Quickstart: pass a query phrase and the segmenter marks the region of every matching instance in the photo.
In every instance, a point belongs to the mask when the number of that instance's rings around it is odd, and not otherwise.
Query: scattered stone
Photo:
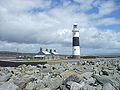
[[[117,90],[109,83],[107,83],[103,85],[103,90]]]
[[[12,82],[5,82],[4,84],[0,86],[0,90],[19,90],[19,87],[17,86]]]
[[[105,85],[106,83],[110,83],[115,89],[117,87],[115,83],[113,81],[108,78],[103,76],[93,75],[93,76],[100,84]]]
[[[65,80],[72,75],[76,75],[74,76],[81,78],[79,74],[73,71],[71,71],[67,70],[63,72],[59,75],[64,79],[62,80]]]
[[[28,83],[34,80],[33,78],[23,77],[25,78],[17,78],[13,79],[13,83],[20,87],[20,88],[24,88],[26,85]]]
[[[75,76],[74,74],[70,76],[64,80],[64,84],[65,84],[69,81],[73,81],[79,83],[80,82],[80,78],[76,75]]]
[[[120,71],[120,64],[117,65],[117,70]]]
[[[0,67],[0,90],[119,90],[120,88],[120,63],[120,59],[118,58],[119,59],[113,58],[115,59],[107,58],[97,58],[99,59],[89,60],[82,60],[75,62],[74,61],[70,62],[51,63],[51,64],[40,65],[40,64],[35,66],[29,65],[21,65],[17,67]]]
[[[96,86],[96,90],[102,90],[102,86],[100,84]]]
[[[10,72],[9,74],[2,76],[0,76],[0,82],[5,82],[9,80],[12,75]]]
[[[38,89],[41,90],[52,90],[49,88],[41,88],[43,89]]]
[[[10,72],[9,68],[4,67],[6,68],[1,68],[0,71],[5,75],[9,73],[10,73]]]
[[[70,89],[71,86],[74,81],[68,81],[65,86]]]
[[[94,87],[89,85],[86,85],[82,87],[81,90],[95,90],[95,88]]]
[[[109,74],[108,70],[102,70],[102,74],[105,75],[109,76]]]
[[[60,90],[71,90],[65,86],[66,85],[62,85],[57,89]]]
[[[91,85],[92,84],[93,85],[94,84],[96,80],[95,79],[91,77],[90,79],[89,77],[89,79],[85,81],[85,83]]]
[[[70,90],[79,90],[84,86],[84,82],[80,84],[75,82],[73,82],[71,86]]]
[[[31,82],[26,85],[26,90],[34,90],[36,85],[35,84],[34,82]]]
[[[94,73],[90,72],[86,72],[80,75],[82,76],[82,77],[86,79],[89,79],[92,75]]]
[[[45,86],[53,90],[57,89],[61,84],[62,86],[63,80],[62,78],[58,76],[58,77],[53,78],[50,80],[48,80],[45,82],[44,83]]]

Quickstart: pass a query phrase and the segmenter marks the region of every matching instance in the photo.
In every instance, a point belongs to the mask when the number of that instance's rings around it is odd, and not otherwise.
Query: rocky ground
[[[17,67],[0,67],[0,90],[120,90],[120,60],[119,58],[115,58],[113,59],[99,59],[92,61],[94,60],[86,60],[74,62],[64,62],[53,64],[48,64],[42,65],[38,64],[37,66],[33,66],[29,65],[28,66],[24,65],[21,65]]]

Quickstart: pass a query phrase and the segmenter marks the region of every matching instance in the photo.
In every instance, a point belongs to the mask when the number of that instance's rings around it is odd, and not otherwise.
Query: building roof
[[[51,52],[53,53],[52,54],[57,55],[59,54],[55,52]]]
[[[52,54],[46,51],[41,51],[46,55],[50,55]]]

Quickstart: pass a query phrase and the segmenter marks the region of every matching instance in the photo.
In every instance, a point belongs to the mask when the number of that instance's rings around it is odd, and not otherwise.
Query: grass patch
[[[3,60],[8,61],[65,61],[70,60],[68,61],[72,60],[70,61],[75,60],[91,60],[91,58],[86,58],[88,59],[79,58],[81,59],[55,59],[43,60],[38,60],[34,59],[30,60],[24,59],[0,59],[2,62],[2,60],[5,61]],[[95,59],[94,58],[94,60],[95,60]]]
[[[3,60],[8,61],[25,61],[25,59],[0,59],[2,62],[2,60],[5,61]],[[28,60],[27,59],[27,61],[28,61]]]

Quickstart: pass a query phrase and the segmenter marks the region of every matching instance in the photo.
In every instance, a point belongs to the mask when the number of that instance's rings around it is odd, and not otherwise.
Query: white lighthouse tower
[[[73,34],[73,38],[72,47],[72,54],[74,59],[79,59],[80,57],[80,51],[79,38],[79,30],[77,26],[78,26],[76,22],[73,26],[73,31],[72,29]]]

